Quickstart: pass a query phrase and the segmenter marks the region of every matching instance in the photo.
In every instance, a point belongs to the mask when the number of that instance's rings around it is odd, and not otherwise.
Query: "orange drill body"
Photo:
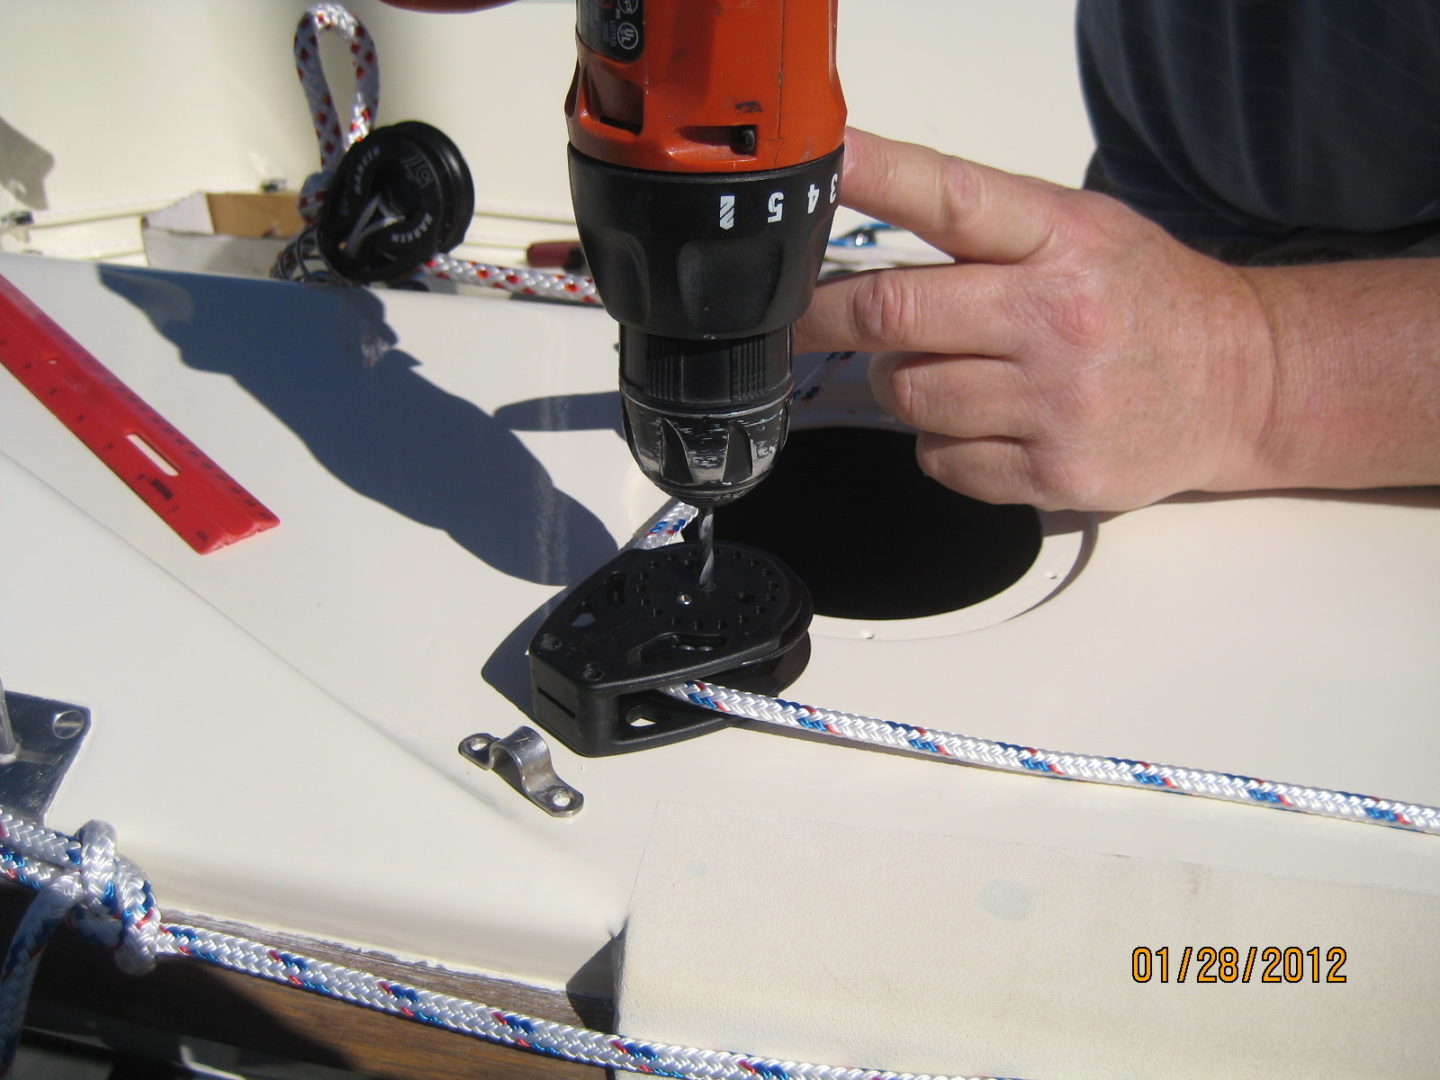
[[[572,147],[591,158],[635,169],[688,172],[738,172],[784,168],[821,158],[841,145],[846,111],[834,60],[835,0],[645,0],[643,6],[622,0],[578,0],[578,65],[566,108]]]

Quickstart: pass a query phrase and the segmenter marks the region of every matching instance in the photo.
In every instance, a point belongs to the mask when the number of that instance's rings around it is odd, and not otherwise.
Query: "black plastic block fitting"
[[[809,656],[808,626],[813,612],[809,591],[792,571],[768,552],[740,544],[716,543],[712,588],[700,589],[701,545],[691,542],[650,550],[627,550],[567,594],[534,636],[529,649],[535,721],[577,753],[587,756],[612,755],[675,742],[729,725],[726,715],[658,693],[658,687],[699,678],[760,694],[777,694],[800,674]]]

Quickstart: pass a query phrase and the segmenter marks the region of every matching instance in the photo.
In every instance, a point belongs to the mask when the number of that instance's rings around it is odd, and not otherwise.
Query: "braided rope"
[[[19,958],[8,983],[0,983],[0,1038],[7,1056],[0,1061],[0,1074],[8,1068],[18,1042],[28,990],[46,938],[70,911],[80,911],[111,926],[98,940],[122,953],[130,940],[145,963],[122,967],[135,974],[148,969],[158,955],[180,956],[514,1048],[601,1067],[696,1080],[944,1080],[948,1078],[848,1067],[835,1067],[638,1040],[509,1011],[276,948],[246,938],[182,924],[161,922],[149,886],[131,864],[115,855],[113,830],[102,822],[90,822],[75,840],[0,807],[0,873],[39,892],[17,930],[9,955]]]
[[[44,950],[55,929],[69,917],[78,933],[113,952],[119,967],[128,974],[143,974],[153,968],[160,938],[159,915],[149,885],[137,868],[117,855],[113,829],[104,822],[92,821],[81,828],[78,838],[66,837],[0,807],[0,874],[39,892],[17,925],[0,971],[0,1076],[9,1072],[17,1051],[30,992]]]
[[[29,996],[44,948],[56,928],[70,914],[83,895],[82,886],[74,875],[59,875],[43,887],[28,907],[16,928],[0,974],[0,1077],[10,1072],[17,1052]]]
[[[1231,801],[1440,835],[1440,808],[1309,786],[1275,782],[1239,775],[1127,759],[1044,750],[815,707],[694,681],[662,687],[668,695],[722,713],[822,735],[989,768],[1057,778],[1143,788]]]
[[[297,73],[303,88],[320,151],[321,169],[305,181],[299,200],[299,211],[306,222],[316,221],[329,181],[345,152],[352,144],[368,135],[378,111],[379,87],[379,65],[372,39],[361,22],[341,4],[327,2],[314,5],[301,16],[295,33],[293,47]],[[336,32],[348,42],[356,80],[347,129],[342,133],[339,114],[322,68],[319,52],[319,36],[327,32]]]
[[[627,547],[642,550],[650,550],[679,542],[684,529],[698,512],[696,508],[680,500],[672,500],[653,519],[636,534]]]
[[[516,295],[599,306],[601,302],[592,277],[557,271],[507,267],[461,259],[442,253],[430,259],[424,266],[425,272],[439,279],[498,289]]]
[[[284,281],[324,284],[335,282],[336,276],[320,252],[316,226],[308,225],[292,238],[277,257],[270,273],[271,278]]]

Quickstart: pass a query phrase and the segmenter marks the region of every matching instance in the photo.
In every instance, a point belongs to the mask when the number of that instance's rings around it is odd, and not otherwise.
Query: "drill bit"
[[[714,507],[702,508],[697,523],[697,533],[702,553],[702,559],[699,575],[699,586],[702,591],[709,592],[714,588],[715,553],[714,548]]]

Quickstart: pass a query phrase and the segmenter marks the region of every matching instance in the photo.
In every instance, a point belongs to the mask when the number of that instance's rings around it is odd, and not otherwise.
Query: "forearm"
[[[1401,259],[1243,270],[1267,315],[1272,337],[1274,383],[1248,467],[1240,466],[1216,488],[1231,490],[1282,487],[1352,488],[1440,484],[1440,259]]]

